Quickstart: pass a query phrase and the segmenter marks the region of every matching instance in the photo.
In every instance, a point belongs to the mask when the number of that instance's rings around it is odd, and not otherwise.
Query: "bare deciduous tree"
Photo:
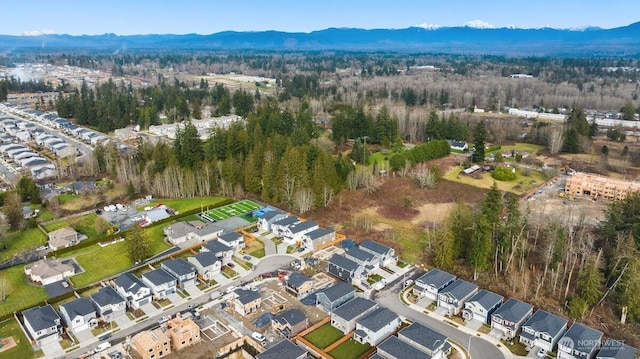
[[[309,188],[301,188],[296,191],[294,200],[297,208],[300,214],[303,214],[312,209],[314,201],[314,196],[313,191]]]

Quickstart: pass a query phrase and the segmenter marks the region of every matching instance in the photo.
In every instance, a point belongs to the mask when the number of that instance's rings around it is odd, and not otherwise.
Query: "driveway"
[[[114,320],[120,330],[121,330],[130,326],[134,324],[136,322],[131,321],[127,316],[128,315],[121,315],[116,317],[115,316]]]
[[[167,299],[168,299],[176,306],[186,303],[187,301],[186,299],[181,297],[179,294],[175,293],[167,295]]]
[[[151,302],[140,307],[148,317],[152,317],[157,315],[161,313],[162,312],[161,310],[156,308]]]
[[[51,342],[53,343],[48,343],[41,346],[41,350],[43,351],[45,357],[48,358],[52,358],[61,356],[65,354],[65,352],[62,348],[59,342]]]
[[[74,334],[77,340],[82,344],[87,343],[88,343],[95,338],[91,332],[91,330],[87,329],[88,330],[83,330],[78,332]]]

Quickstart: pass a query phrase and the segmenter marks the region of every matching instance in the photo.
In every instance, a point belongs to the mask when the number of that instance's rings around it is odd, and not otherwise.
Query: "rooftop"
[[[340,280],[338,283],[322,291],[327,298],[332,302],[341,298],[351,293],[355,293],[355,288],[351,285]]]
[[[98,306],[103,307],[109,305],[118,304],[124,302],[124,299],[118,295],[116,291],[110,286],[105,287],[101,288],[95,293],[90,297]]]
[[[517,323],[529,313],[534,309],[532,305],[513,298],[511,298],[499,307],[492,315],[510,322]]]
[[[395,358],[402,359],[406,358],[417,359],[431,359],[432,357],[407,343],[401,340],[395,336],[391,336],[385,340],[385,341],[378,345],[378,350],[388,354]],[[385,355],[380,357],[386,357]]]
[[[184,259],[178,258],[179,259],[168,260],[161,263],[163,267],[170,270],[176,274],[180,276],[185,275],[195,272],[195,269],[193,265]]]
[[[93,313],[95,313],[95,309],[92,303],[88,298],[80,297],[70,302],[60,305],[60,309],[64,308],[67,313],[72,320],[77,316],[84,316]]]
[[[333,264],[350,272],[355,270],[359,267],[358,263],[355,262],[343,256],[336,254],[335,254],[330,258],[329,263]]]
[[[477,285],[461,279],[459,279],[444,288],[440,293],[441,294],[448,295],[457,300],[461,300],[463,299],[478,289]]]
[[[432,351],[434,351],[441,347],[446,342],[448,338],[442,334],[422,324],[416,322],[398,332],[398,337],[404,337],[425,347]]]
[[[492,308],[495,305],[502,302],[503,297],[497,294],[484,289],[482,289],[471,298],[470,298],[468,302],[477,302],[481,306],[486,309]]]
[[[441,288],[450,282],[456,279],[456,276],[438,269],[433,269],[428,272],[424,274],[415,281],[419,283],[437,288]]]
[[[287,281],[287,285],[292,288],[298,288],[305,283],[312,280],[308,277],[298,272],[294,272],[292,273],[291,273],[288,280]]]
[[[346,255],[354,258],[358,260],[368,262],[376,258],[374,254],[368,252],[356,247],[354,247],[346,250]]]
[[[537,332],[549,334],[551,337],[555,337],[557,335],[567,327],[568,320],[547,312],[543,310],[537,310],[532,317],[525,322],[524,326],[530,327]]]
[[[264,352],[257,355],[255,359],[294,359],[306,355],[307,351],[299,347],[288,340],[284,340],[270,348]]]
[[[147,279],[150,282],[155,285],[161,285],[170,282],[177,281],[174,277],[165,270],[161,268],[159,268],[143,274],[142,273],[142,277]]]
[[[559,344],[573,349],[583,353],[589,353],[597,347],[600,343],[603,333],[580,323],[575,322],[560,340]]]
[[[295,325],[304,321],[308,318],[305,313],[298,309],[290,309],[276,316],[273,320],[279,322],[283,324],[288,324],[291,326],[295,326]]]
[[[343,319],[349,321],[355,318],[364,312],[372,308],[377,307],[377,303],[373,301],[366,298],[360,297],[356,297],[343,304],[336,309],[333,310],[333,315]]]
[[[376,253],[381,254],[387,254],[391,249],[391,248],[369,239],[365,239],[360,245],[360,248],[364,249],[368,249]]]
[[[357,321],[357,324],[373,332],[376,332],[395,320],[398,319],[398,315],[386,308],[380,307],[373,311],[363,318]],[[338,309],[342,308],[344,305],[338,308]]]
[[[56,321],[60,320],[59,316],[50,304],[42,307],[37,307],[31,308],[22,312],[24,317],[25,321],[28,321],[30,325],[35,332],[45,329],[50,328],[57,325]]]

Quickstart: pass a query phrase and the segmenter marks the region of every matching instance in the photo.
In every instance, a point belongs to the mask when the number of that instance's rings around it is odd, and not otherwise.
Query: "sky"
[[[427,27],[472,25],[476,27],[561,28],[578,28],[589,26],[608,28],[623,26],[640,21],[640,1],[635,0],[392,0],[160,0],[12,0],[1,5],[3,16],[0,22],[0,34],[13,35],[34,35],[48,33],[79,35],[92,35],[110,33],[121,35],[144,34],[185,34],[189,33],[208,34],[229,30],[238,31],[252,31],[275,30],[293,32],[308,32],[332,27],[373,28],[404,28],[420,25]]]

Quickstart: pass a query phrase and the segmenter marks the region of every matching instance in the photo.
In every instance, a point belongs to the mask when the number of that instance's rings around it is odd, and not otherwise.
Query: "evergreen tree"
[[[475,140],[475,150],[472,156],[472,161],[476,163],[483,163],[485,159],[485,142],[487,134],[485,125],[483,121],[479,121],[476,127],[474,136]]]

